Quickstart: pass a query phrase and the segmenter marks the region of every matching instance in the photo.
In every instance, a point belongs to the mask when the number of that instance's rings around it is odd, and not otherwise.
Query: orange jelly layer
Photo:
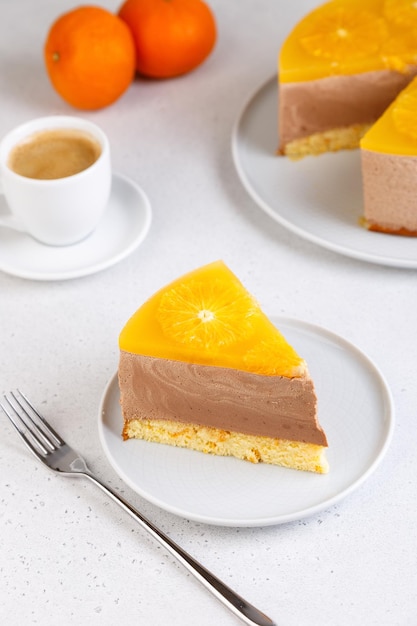
[[[360,143],[362,149],[388,154],[393,154],[407,156],[417,156],[417,119],[416,115],[417,107],[417,77],[401,93],[378,120],[363,137]]]
[[[280,82],[302,82],[337,75],[348,75],[386,69],[407,73],[409,66],[417,64],[417,6],[415,2],[394,0],[334,0],[322,5],[307,15],[297,24],[284,43],[279,56],[278,70]]]
[[[306,370],[305,362],[290,345],[262,311],[257,303],[237,278],[222,261],[217,261],[189,273],[174,281],[156,293],[136,311],[126,324],[119,337],[119,346],[121,350],[131,353],[198,364],[232,368],[267,375],[280,375],[290,377],[301,376]]]

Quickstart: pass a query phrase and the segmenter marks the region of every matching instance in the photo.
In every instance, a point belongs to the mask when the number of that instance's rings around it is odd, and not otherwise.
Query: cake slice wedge
[[[318,421],[315,389],[305,361],[291,346],[263,312],[254,298],[222,261],[217,261],[184,275],[158,291],[133,314],[120,333],[119,381],[123,422],[123,436],[125,440],[135,438],[183,447],[224,456],[232,456],[255,463],[263,462],[326,474],[328,467],[325,452],[327,445],[326,436]]]
[[[381,117],[363,137],[360,144],[361,151],[364,207],[364,226],[371,230],[396,235],[417,236],[417,205],[416,201],[417,185],[417,79],[414,79],[406,89],[402,91]]]

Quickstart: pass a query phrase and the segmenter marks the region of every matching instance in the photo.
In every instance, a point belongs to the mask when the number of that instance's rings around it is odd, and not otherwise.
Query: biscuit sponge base
[[[123,434],[123,439],[140,439],[153,442],[188,448],[202,452],[223,456],[230,456],[255,463],[262,462],[300,470],[310,471],[323,474],[328,472],[328,463],[325,457],[325,447],[316,444],[237,433],[215,428],[166,420],[132,419],[124,423]]]
[[[367,124],[357,124],[343,128],[338,128],[316,133],[303,138],[296,139],[288,143],[280,149],[278,153],[286,156],[293,160],[297,160],[307,156],[317,156],[324,153],[345,150],[357,149],[361,139],[371,125]]]

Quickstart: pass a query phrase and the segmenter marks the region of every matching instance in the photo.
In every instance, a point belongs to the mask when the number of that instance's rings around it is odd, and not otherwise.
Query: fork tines
[[[4,402],[0,402],[0,406],[4,412],[30,449],[37,454],[45,456],[64,443],[57,433],[53,430],[38,411],[32,405],[23,392],[18,390],[4,395]],[[36,448],[34,451],[34,444]]]

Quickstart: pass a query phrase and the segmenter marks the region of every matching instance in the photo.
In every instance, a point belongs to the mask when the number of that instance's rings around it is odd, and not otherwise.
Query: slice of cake
[[[361,141],[361,150],[364,205],[364,224],[368,229],[393,234],[417,236],[417,79],[415,79],[397,98],[382,116],[365,135]]]
[[[332,0],[312,11],[297,24],[284,43],[280,52],[278,73],[279,87],[279,152],[294,158],[335,150],[358,147],[360,138],[417,73],[417,3],[411,0]]]
[[[176,280],[159,291],[140,307],[123,328],[119,340],[120,353],[119,374],[124,439],[135,438],[248,460],[254,463],[263,462],[322,473],[329,469],[325,457],[326,437],[318,422],[316,410],[317,402],[313,384],[304,361],[263,313],[255,300],[223,262],[218,261],[196,270]]]

